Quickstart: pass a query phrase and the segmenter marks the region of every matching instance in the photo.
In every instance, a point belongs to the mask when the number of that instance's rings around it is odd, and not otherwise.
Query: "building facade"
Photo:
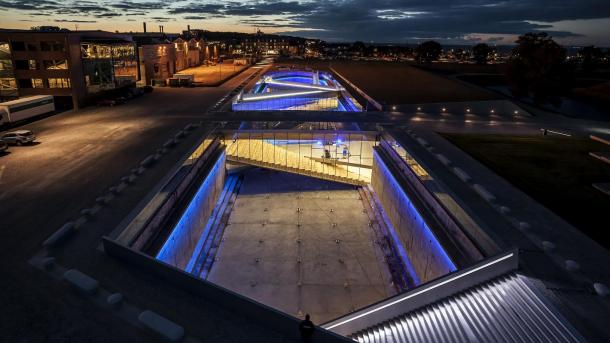
[[[53,95],[59,105],[72,106],[76,109],[105,92],[133,84],[138,80],[138,66],[135,45],[129,35],[118,34],[100,31],[39,31],[17,30],[0,30],[0,100],[4,101],[31,95]]]

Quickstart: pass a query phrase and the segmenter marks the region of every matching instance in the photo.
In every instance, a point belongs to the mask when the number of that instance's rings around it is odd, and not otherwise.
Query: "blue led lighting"
[[[359,112],[363,109],[357,104],[353,100],[346,92],[342,86],[329,73],[323,72],[299,71],[290,70],[292,71],[278,71],[266,73],[252,90],[248,93],[240,94],[232,104],[233,111],[265,111],[302,109],[304,108],[316,110],[338,111],[345,112]],[[311,89],[304,86],[309,86],[330,87],[326,90],[323,88],[321,93],[328,92],[333,92],[333,94],[309,95],[280,96],[273,98],[274,92],[285,92],[291,89],[299,89],[299,84],[303,85],[302,89]],[[332,99],[335,103],[325,103],[325,98]],[[314,85],[314,80],[317,74],[318,85]],[[260,95],[260,99],[255,99],[252,95]]]
[[[428,226],[412,202],[397,181],[393,174],[390,172],[385,164],[378,155],[376,151],[374,154],[376,163],[379,167],[385,178],[390,183],[389,186],[393,189],[397,190],[400,197],[398,204],[407,206],[400,206],[401,209],[406,209],[408,215],[415,219],[414,221],[419,224],[419,225],[413,229],[419,229],[429,243],[434,254],[440,258],[442,265],[450,271],[455,271],[457,268],[433,233]],[[416,275],[408,258],[405,249],[402,245],[400,240],[392,228],[392,236],[396,244],[402,259],[412,275]]]
[[[176,266],[177,256],[185,254],[188,250],[192,250],[195,246],[197,237],[193,237],[192,230],[203,227],[209,216],[202,217],[201,210],[206,202],[206,198],[214,185],[218,173],[225,173],[225,167],[224,162],[225,158],[224,153],[218,159],[214,166],[206,176],[186,208],[166,241],[156,256],[157,259]]]

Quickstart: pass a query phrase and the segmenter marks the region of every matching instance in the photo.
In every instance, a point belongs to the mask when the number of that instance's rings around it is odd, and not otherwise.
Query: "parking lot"
[[[205,110],[255,70],[249,70],[219,87],[211,88],[156,88],[154,92],[115,107],[92,107],[76,112],[65,112],[12,129],[30,129],[38,136],[34,145],[10,146],[8,152],[0,157],[0,237],[2,256],[0,265],[3,272],[0,326],[3,341],[16,342],[78,341],[109,342],[108,332],[122,339],[136,341],[150,341],[134,328],[124,324],[118,319],[100,310],[82,305],[85,301],[75,294],[65,293],[65,288],[29,265],[27,260],[42,248],[40,243],[67,221],[77,216],[82,208],[89,205],[146,157],[157,150],[166,141],[189,123],[198,122]],[[194,134],[187,137],[158,164],[148,179],[142,179],[137,191],[144,195],[148,186],[144,182],[153,182],[166,173],[199,137]],[[111,211],[115,224],[131,209],[121,208]]]

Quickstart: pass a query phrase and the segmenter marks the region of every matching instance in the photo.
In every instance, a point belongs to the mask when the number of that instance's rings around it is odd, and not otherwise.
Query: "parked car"
[[[21,145],[31,143],[36,140],[36,136],[29,130],[17,130],[9,132],[0,135],[0,139],[10,145]]]
[[[97,106],[109,106],[111,107],[116,105],[117,104],[115,100],[109,99],[104,99],[97,102]]]
[[[4,153],[8,148],[8,144],[5,141],[1,140],[0,141],[0,153]]]

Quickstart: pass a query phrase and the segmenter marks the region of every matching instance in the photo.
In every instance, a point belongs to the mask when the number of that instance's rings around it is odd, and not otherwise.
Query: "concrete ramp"
[[[299,151],[292,151],[286,146],[277,145],[265,140],[259,139],[237,139],[230,142],[227,146],[227,158],[229,161],[242,163],[280,171],[304,175],[321,179],[359,186],[368,184],[370,180],[371,171],[370,167],[341,162],[337,159],[327,158],[320,156],[312,156],[311,149],[304,149],[304,152]]]

